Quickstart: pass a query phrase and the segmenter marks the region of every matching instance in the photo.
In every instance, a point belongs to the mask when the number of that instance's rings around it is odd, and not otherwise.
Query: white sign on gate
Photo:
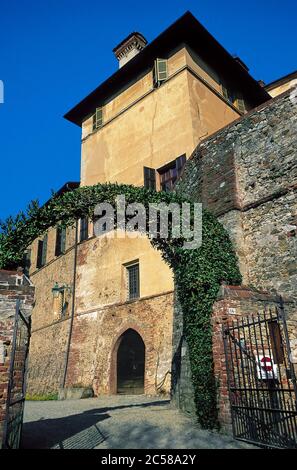
[[[273,359],[268,355],[259,355],[257,358],[257,375],[258,379],[265,380],[279,379],[278,378],[278,369],[276,364],[274,364]]]

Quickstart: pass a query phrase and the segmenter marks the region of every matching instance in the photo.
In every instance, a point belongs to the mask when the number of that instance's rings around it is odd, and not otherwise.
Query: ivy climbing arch
[[[153,246],[160,251],[163,258],[174,272],[175,288],[183,312],[184,326],[184,334],[188,345],[195,399],[197,418],[202,427],[207,428],[218,427],[216,399],[216,386],[213,372],[211,315],[213,303],[216,299],[222,279],[231,284],[240,284],[241,278],[236,256],[227,233],[223,227],[211,213],[203,209],[202,244],[199,249],[184,250],[182,239],[150,239]],[[61,223],[65,226],[72,226],[77,219],[87,215],[92,217],[95,205],[102,202],[108,202],[114,206],[117,195],[125,195],[126,203],[142,203],[147,209],[149,203],[175,203],[190,202],[177,192],[158,192],[135,186],[114,184],[98,184],[93,186],[81,187],[58,196],[54,194],[46,205],[39,207],[36,202],[32,202],[25,213],[21,212],[15,217],[10,217],[0,225],[0,269],[10,269],[23,264],[23,253],[35,238],[40,236],[49,228]]]

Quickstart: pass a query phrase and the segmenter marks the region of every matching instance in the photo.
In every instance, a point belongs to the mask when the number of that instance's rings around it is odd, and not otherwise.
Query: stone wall
[[[0,270],[0,448],[2,448],[4,431],[6,420],[8,391],[10,376],[11,355],[15,322],[16,306],[16,302],[19,298],[21,302],[21,311],[28,317],[31,313],[34,297],[34,288],[21,272],[7,271]],[[19,354],[16,358],[18,365],[17,370],[14,375],[14,387],[12,393],[18,393],[22,390],[22,386],[24,378],[22,373],[24,356]]]
[[[192,382],[190,359],[186,340],[183,331],[183,315],[182,308],[175,293],[173,321],[173,344],[172,367],[172,379],[171,392],[172,402],[180,409],[184,412],[195,416],[196,410],[194,399],[194,388]]]
[[[244,284],[266,289],[275,289],[281,294],[297,298],[297,265],[296,261],[297,243],[297,122],[297,107],[291,102],[290,93],[285,93],[263,105],[215,134],[199,145],[187,163],[183,174],[177,185],[177,189],[212,211],[224,225],[234,243],[239,259]]]
[[[290,100],[290,93],[286,92],[249,113],[202,142],[196,149],[188,161],[176,189],[214,213],[227,230],[236,250],[244,285],[289,297],[296,303],[297,297],[297,264],[296,260],[297,246],[297,120],[296,105]],[[193,396],[190,378],[188,357],[185,346],[181,355],[180,374],[178,382],[173,389],[173,398],[181,409],[193,410]],[[293,355],[297,353],[297,306],[290,308],[288,327]],[[173,350],[177,352],[181,347],[182,315],[177,305],[175,309]],[[224,353],[214,343],[215,369],[223,367]],[[241,315],[247,315],[253,312],[258,304],[244,301],[239,311]],[[219,395],[220,413],[224,414],[228,401],[225,390],[223,395]],[[214,316],[222,308],[216,303]],[[215,333],[218,337],[222,335],[221,329]],[[225,418],[221,416],[223,423]]]

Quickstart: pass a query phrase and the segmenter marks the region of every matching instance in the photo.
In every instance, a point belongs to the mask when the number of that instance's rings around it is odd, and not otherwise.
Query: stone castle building
[[[276,96],[292,86],[296,75],[292,74],[266,87],[252,78],[241,59],[230,55],[190,13],[186,13],[148,45],[142,34],[132,33],[114,49],[120,68],[64,116],[82,128],[81,160],[81,182],[66,183],[60,193],[84,186],[106,182],[131,184],[159,190],[171,190],[183,171],[180,187],[183,192],[193,194],[215,212],[230,231],[238,252],[244,278],[247,283],[257,283],[261,276],[252,265],[262,253],[253,250],[253,245],[260,242],[262,234],[255,235],[261,213],[255,211],[251,219],[247,218],[251,194],[263,192],[264,199],[269,164],[259,158],[257,149],[253,148],[253,161],[249,160],[253,143],[241,152],[240,148],[252,133],[250,127],[259,121],[253,110],[270,102],[272,96]],[[32,394],[55,392],[61,387],[77,387],[92,388],[95,394],[130,393],[164,394],[170,392],[173,333],[174,284],[171,271],[145,238],[99,239],[93,235],[92,222],[85,217],[70,229],[54,227],[30,246],[30,278],[36,289],[36,300],[33,312],[28,391]],[[234,123],[243,131],[235,151],[223,147],[222,160],[216,149],[219,144],[232,146],[233,133],[239,135]],[[200,169],[196,165],[197,147],[209,155]],[[261,286],[270,287],[269,274],[265,274]],[[255,226],[254,236],[245,228],[249,224]],[[260,123],[255,135],[259,140],[262,128]],[[222,137],[216,133],[229,128]],[[269,124],[265,135],[271,136]],[[250,247],[245,251],[245,239]],[[265,146],[273,152],[269,142]],[[236,190],[240,181],[240,192]]]

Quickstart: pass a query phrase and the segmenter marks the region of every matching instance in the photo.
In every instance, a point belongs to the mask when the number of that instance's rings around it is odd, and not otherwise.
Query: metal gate
[[[11,353],[8,390],[6,414],[3,442],[3,448],[19,448],[22,430],[23,416],[25,396],[25,379],[31,327],[31,319],[26,317],[20,310],[20,301],[18,300],[16,304],[16,309],[12,347]]]
[[[297,448],[297,394],[296,379],[293,365],[290,359],[291,354],[287,326],[284,316],[283,307],[274,311],[270,310],[250,317],[235,320],[227,326],[223,325],[223,334],[226,362],[233,432],[235,438],[269,448]]]

